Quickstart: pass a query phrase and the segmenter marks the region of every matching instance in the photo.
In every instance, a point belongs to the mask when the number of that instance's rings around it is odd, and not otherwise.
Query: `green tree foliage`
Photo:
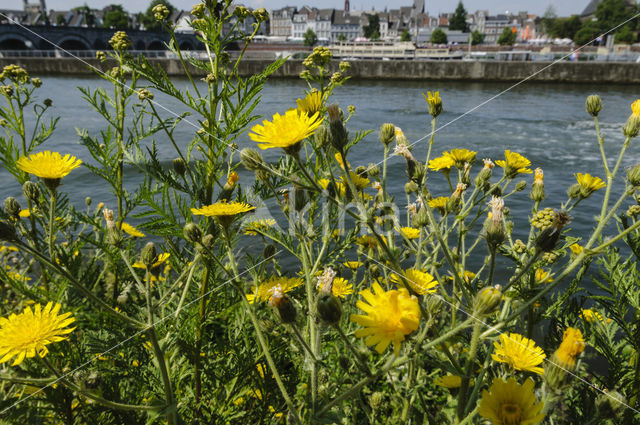
[[[467,12],[463,5],[462,1],[460,1],[453,15],[449,21],[449,30],[459,30],[467,33],[469,29],[466,20],[467,16]]]
[[[576,33],[573,39],[577,45],[584,45],[590,42],[596,38],[601,33],[599,25],[597,21],[591,20],[584,21],[580,29]]]
[[[549,5],[546,10],[541,20],[541,28],[543,33],[548,34],[552,31],[552,28],[557,17],[554,6],[553,5]]]
[[[66,26],[66,22],[65,18],[62,14],[58,14],[56,18],[56,25],[59,26]]]
[[[516,39],[516,33],[512,31],[512,27],[505,27],[503,31],[497,40],[498,44],[503,45],[512,45],[515,43]]]
[[[107,28],[124,29],[128,29],[130,26],[130,21],[128,13],[125,11],[121,5],[111,5],[111,10],[106,13],[104,17],[103,27]]]
[[[435,28],[432,33],[431,36],[430,41],[435,44],[443,44],[447,43],[447,36],[445,32],[440,28]]]
[[[380,35],[380,31],[379,14],[374,14],[372,15],[368,15],[368,25],[363,26],[363,33],[364,37],[371,39],[379,39]]]
[[[626,43],[630,44],[635,42],[637,38],[635,33],[633,32],[629,26],[624,26],[615,33],[614,39],[616,43]]]
[[[554,38],[565,38],[574,39],[575,35],[582,26],[582,22],[579,16],[574,15],[568,18],[556,18],[551,24],[549,31],[546,32]]]
[[[82,14],[83,16],[83,20],[87,27],[94,27],[96,24],[96,18],[93,12],[90,7],[86,4],[85,5],[78,7],[72,9],[72,11],[76,11]]]
[[[476,45],[480,44],[484,42],[485,36],[484,34],[476,30],[471,33],[471,41],[472,45]]]
[[[148,31],[162,31],[162,24],[154,18],[154,14],[152,10],[154,6],[161,4],[165,6],[170,10],[170,14],[174,12],[175,8],[169,1],[165,0],[153,0],[147,9],[144,13],[139,15],[140,22],[144,25],[144,28]]]
[[[341,33],[337,36],[337,40],[340,42],[342,42],[347,41],[347,37],[342,33]]]
[[[303,39],[303,44],[306,46],[314,46],[317,42],[317,36],[315,32],[310,28],[309,27],[305,33],[304,32]]]
[[[600,31],[606,31],[615,27],[630,18],[636,13],[636,9],[628,4],[627,0],[603,0],[598,5],[595,14]]]
[[[408,30],[405,30],[401,33],[400,40],[406,42],[411,41],[411,35]]]

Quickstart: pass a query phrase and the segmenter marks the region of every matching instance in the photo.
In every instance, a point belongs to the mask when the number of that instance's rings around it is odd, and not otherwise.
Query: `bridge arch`
[[[67,35],[58,40],[57,45],[62,48],[68,50],[91,50],[91,43],[84,38],[79,36],[73,35]]]
[[[159,39],[152,39],[147,45],[147,50],[164,50],[166,49],[165,45],[163,41]]]
[[[37,42],[26,36],[20,33],[12,32],[3,32],[0,36],[0,50],[28,50],[33,49],[37,46]]]

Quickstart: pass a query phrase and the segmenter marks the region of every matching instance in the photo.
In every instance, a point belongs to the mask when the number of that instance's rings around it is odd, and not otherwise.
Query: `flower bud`
[[[339,299],[331,294],[323,291],[318,297],[316,304],[316,308],[318,316],[322,321],[330,325],[336,325],[340,320],[343,312],[341,303]]]
[[[181,158],[175,158],[173,161],[173,165],[174,171],[179,175],[183,177],[186,171],[186,165],[183,159]]]
[[[257,150],[250,148],[243,148],[240,153],[240,159],[243,166],[249,170],[255,171],[262,170],[264,162],[261,154]]]
[[[382,125],[380,132],[380,141],[384,144],[382,145],[388,146],[393,140],[395,136],[395,128],[394,124],[386,123]]]
[[[267,244],[264,248],[262,254],[264,259],[267,261],[271,259],[275,256],[277,252],[276,247],[272,244]]]
[[[156,261],[157,259],[157,253],[155,245],[153,242],[149,242],[141,249],[141,261],[149,270]]]
[[[515,191],[520,192],[518,191],[523,191],[526,187],[527,184],[526,181],[522,180],[524,181],[520,181],[516,184]]]
[[[601,98],[597,95],[591,95],[587,97],[586,102],[586,110],[591,116],[596,117],[602,108],[602,103]]]
[[[474,299],[473,308],[474,306],[474,315],[479,316],[491,315],[497,309],[501,302],[503,297],[500,285],[489,287],[485,287],[479,291]]]
[[[491,252],[494,252],[496,248],[502,244],[506,238],[506,233],[502,222],[491,219],[488,219],[485,228],[485,239],[489,248]]]
[[[204,247],[208,249],[212,249],[215,241],[215,237],[211,234],[207,234],[202,238],[202,242],[201,243]]]
[[[339,108],[337,104],[332,104],[327,107],[327,111],[329,116],[330,122],[331,142],[333,146],[337,151],[341,152],[348,142],[348,133],[344,126],[342,119],[342,113]]]
[[[186,240],[190,242],[195,244],[200,242],[202,238],[202,231],[194,222],[189,222],[184,226],[183,230],[183,234]]]
[[[51,107],[52,105],[52,100],[48,98],[45,98],[44,102],[43,100],[43,104],[47,107]]]
[[[556,213],[553,224],[542,231],[540,233],[536,239],[535,243],[536,249],[545,252],[553,251],[564,226],[569,223],[570,219],[569,215],[564,211],[560,211]]]
[[[36,77],[31,79],[31,82],[34,87],[37,88],[41,87],[42,83],[42,80],[39,78]]]
[[[100,61],[102,62],[106,60],[106,55],[104,51],[96,51],[96,58]]]
[[[329,130],[325,125],[321,125],[317,130],[315,133],[316,146],[325,148],[329,146],[331,139],[331,135]]]
[[[623,134],[629,138],[633,138],[637,136],[640,130],[640,116],[635,114],[631,114],[628,119],[623,128]]]
[[[7,197],[4,202],[4,207],[7,214],[17,219],[19,218],[19,214],[22,208],[21,207],[18,201],[13,197]]]
[[[307,204],[308,202],[308,198],[305,190],[301,188],[297,187],[294,191],[294,205],[295,211],[299,212],[303,210]]]
[[[295,306],[289,299],[285,294],[276,294],[274,290],[274,293],[270,299],[269,304],[277,309],[280,318],[283,323],[287,324],[294,323],[296,319],[297,313]]]
[[[567,194],[572,200],[581,196],[581,186],[577,183],[573,185],[568,189]]]
[[[369,163],[367,167],[367,173],[370,177],[374,178],[379,176],[380,174],[380,169],[378,165],[377,164]]]
[[[425,208],[423,206],[413,217],[413,223],[412,223],[414,227],[426,227],[429,223],[428,214]]]
[[[543,172],[541,168],[536,168],[534,180],[530,194],[530,199],[536,202],[540,202],[544,200],[546,196],[544,189],[544,182],[543,180],[544,176]]]
[[[413,181],[411,181],[405,184],[405,190],[406,194],[410,194],[418,191],[418,185]]]
[[[90,197],[86,197],[85,199],[85,203],[87,207],[90,207],[92,203],[92,198]]]
[[[262,7],[257,9],[252,13],[257,22],[263,22],[268,20],[269,18],[269,14],[265,8]]]
[[[627,177],[629,182],[632,186],[636,187],[640,186],[640,164],[638,164],[633,167],[629,169],[627,173]]]

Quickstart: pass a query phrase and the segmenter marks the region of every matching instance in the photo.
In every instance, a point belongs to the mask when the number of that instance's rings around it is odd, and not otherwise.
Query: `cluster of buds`
[[[257,22],[261,23],[266,21],[269,19],[269,15],[268,11],[264,8],[259,8],[255,10],[254,9],[253,15]]]
[[[158,21],[162,21],[166,19],[169,15],[170,11],[166,5],[162,4],[158,4],[152,8],[152,10],[154,18]]]
[[[112,37],[109,41],[109,43],[115,51],[123,51],[129,49],[131,46],[131,42],[128,37],[124,31],[117,31]]]
[[[32,78],[31,79],[31,84],[36,88],[37,88],[41,87],[42,83],[42,81],[40,78],[36,77]]]
[[[29,79],[28,72],[23,68],[15,64],[11,64],[4,67],[2,73],[0,73],[0,80],[7,78],[17,84],[26,84]]]
[[[339,68],[340,72],[344,73],[350,70],[351,66],[350,62],[346,61],[341,61],[339,64]]]
[[[105,219],[106,223],[107,231],[107,242],[115,246],[119,246],[123,239],[122,235],[120,231],[117,227],[114,218],[114,211],[106,208],[103,211],[103,215]]]
[[[310,68],[314,67],[323,68],[329,63],[332,57],[331,51],[325,47],[319,46],[314,48],[313,52],[309,56],[303,60],[303,64],[306,68]]]
[[[198,3],[193,6],[191,11],[191,15],[195,16],[197,18],[203,18],[205,17],[206,9],[206,5],[203,3]]]
[[[3,85],[1,86],[0,87],[0,93],[1,93],[8,98],[12,96],[14,92],[13,86],[9,85]]]
[[[4,207],[7,214],[13,218],[17,220],[19,217],[20,212],[22,208],[21,207],[18,201],[13,197],[7,197],[4,202]]]
[[[239,22],[241,22],[251,15],[251,13],[246,7],[242,6],[237,6],[233,11],[233,15],[237,18]]]
[[[151,92],[147,89],[139,89],[138,92],[138,99],[142,101],[147,99],[149,100],[153,100],[154,96],[152,92]]]
[[[102,62],[106,60],[107,57],[105,52],[100,50],[96,52],[96,58],[100,61]]]

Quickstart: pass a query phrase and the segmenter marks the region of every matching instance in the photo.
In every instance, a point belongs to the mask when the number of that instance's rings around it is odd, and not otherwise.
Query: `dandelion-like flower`
[[[439,213],[443,215],[446,211],[446,207],[448,203],[449,199],[449,197],[444,197],[440,197],[434,198],[427,201],[429,207],[438,210]]]
[[[591,323],[598,321],[604,323],[610,323],[611,319],[610,318],[606,318],[606,319],[597,311],[590,309],[581,309],[581,314],[580,314],[583,319],[588,322]]]
[[[150,270],[152,270],[156,269],[167,261],[170,256],[170,253],[161,253],[157,258],[155,262],[151,265]],[[145,264],[141,261],[137,261],[131,266],[135,268],[145,269],[147,268]]]
[[[307,114],[308,116],[312,116],[319,112],[321,108],[324,99],[321,93],[317,90],[313,90],[307,94],[304,99],[297,99],[296,102],[298,111]]]
[[[314,133],[322,121],[318,119],[318,112],[310,116],[309,115],[300,113],[296,110],[291,110],[282,115],[276,113],[273,117],[272,121],[264,120],[261,125],[256,125],[252,127],[249,136],[253,141],[257,142],[260,149],[281,148],[287,153],[293,154],[297,153],[300,147],[300,142]]]
[[[225,200],[199,208],[190,208],[193,215],[202,215],[210,217],[216,217],[222,226],[228,226],[234,220],[237,215],[251,211],[255,209],[254,206],[241,202],[228,202]]]
[[[455,166],[455,162],[450,156],[442,155],[444,156],[437,157],[429,161],[428,168],[435,171],[441,171],[445,174],[449,174],[451,167]]]
[[[576,243],[573,244],[569,246],[569,247],[573,255],[578,255],[583,252],[583,247]]]
[[[279,291],[283,294],[287,293],[300,286],[303,284],[302,279],[298,278],[274,277],[261,283],[257,286],[253,286],[250,293],[245,296],[250,303],[257,301],[268,301],[272,295],[274,288],[279,286]]]
[[[431,274],[412,268],[411,268],[404,271],[404,276],[406,281],[414,292],[419,295],[423,295],[429,293],[435,293],[438,283]],[[390,276],[391,281],[400,285],[404,285],[402,278],[395,273]]]
[[[580,194],[583,198],[587,198],[589,196],[594,192],[607,186],[599,177],[594,177],[587,173],[584,174],[580,173],[576,173],[575,176],[578,183],[580,187]]]
[[[446,375],[438,377],[434,381],[435,385],[444,387],[449,389],[458,388],[461,386],[462,380],[461,376],[451,375]]]
[[[490,386],[489,391],[483,390],[477,413],[484,418],[490,420],[493,425],[534,425],[539,423],[543,420],[545,415],[542,411],[544,404],[538,401],[534,393],[534,382],[530,377],[521,385],[513,378],[509,378],[506,382],[501,378],[495,378]]]
[[[471,151],[467,149],[453,149],[447,152],[443,152],[443,156],[449,157],[454,163],[457,168],[461,168],[464,167],[464,164],[467,163],[471,164],[475,161],[477,153],[476,151]]]
[[[442,112],[442,101],[439,95],[439,91],[433,91],[435,92],[428,91],[426,96],[423,92],[423,95],[428,104],[429,113],[435,118]]]
[[[396,290],[384,291],[378,283],[373,282],[373,293],[370,288],[359,293],[365,300],[359,300],[356,305],[367,314],[352,314],[349,319],[365,328],[354,331],[357,338],[365,338],[364,343],[370,346],[374,345],[377,352],[382,354],[393,341],[394,353],[398,355],[405,336],[418,329],[421,316],[417,298],[410,295],[406,288]]]
[[[29,306],[20,314],[12,314],[7,318],[0,318],[0,363],[5,363],[15,357],[12,366],[20,365],[25,358],[32,358],[36,356],[43,357],[48,353],[47,344],[68,339],[67,335],[75,329],[67,327],[75,321],[70,312],[59,315],[61,305],[50,302],[42,309],[40,304],[35,304],[33,311]]]
[[[554,354],[554,359],[563,366],[572,368],[575,364],[576,358],[585,350],[585,343],[581,331],[576,328],[568,327],[563,334],[563,340],[559,347]]]
[[[15,164],[23,171],[44,179],[58,180],[68,175],[73,170],[77,168],[81,165],[82,161],[67,153],[64,157],[58,152],[46,151],[29,155],[29,157],[22,156]]]
[[[500,342],[496,341],[494,343],[495,351],[492,357],[495,361],[509,364],[513,369],[532,372],[540,374],[544,373],[543,368],[539,366],[544,360],[546,356],[543,350],[536,345],[534,341],[515,333],[510,333],[508,336],[502,333],[499,337]]]
[[[397,290],[385,291],[377,282],[373,282],[373,293],[369,288],[359,293],[365,301],[359,300],[356,305],[367,314],[352,314],[350,320],[364,327],[364,329],[358,329],[355,333],[356,338],[365,338],[364,342],[368,345],[374,345],[377,352],[382,354],[393,341],[394,352],[398,355],[405,336],[416,330],[420,324],[420,311],[417,298],[411,296],[405,287]]]
[[[331,284],[331,292],[334,297],[346,298],[346,294],[347,295],[353,294],[353,285],[343,278],[339,277],[334,277]],[[322,286],[318,284],[317,288],[320,293],[322,290]]]
[[[632,114],[638,116],[640,116],[640,99],[637,99],[639,100],[634,101],[631,106]]]
[[[397,231],[402,234],[408,239],[410,240],[419,238],[420,234],[420,229],[419,229],[412,227],[403,227],[401,228],[396,228]]]
[[[264,231],[276,225],[276,221],[273,219],[260,219],[262,220],[257,220],[250,222],[246,224],[244,234],[247,235],[257,235],[259,231]]]
[[[121,230],[133,237],[145,237],[145,234],[133,226],[125,222],[124,221],[121,225]]]
[[[343,263],[344,266],[352,270],[356,270],[360,267],[363,266],[363,263],[359,261],[347,261]]]
[[[535,283],[538,284],[549,283],[553,282],[553,278],[551,276],[550,272],[546,271],[542,268],[538,268],[535,273]]]
[[[497,165],[505,169],[505,174],[508,178],[513,179],[519,174],[531,174],[532,170],[528,168],[531,164],[529,160],[520,154],[509,150],[505,150],[505,160],[500,160],[494,161]]]

